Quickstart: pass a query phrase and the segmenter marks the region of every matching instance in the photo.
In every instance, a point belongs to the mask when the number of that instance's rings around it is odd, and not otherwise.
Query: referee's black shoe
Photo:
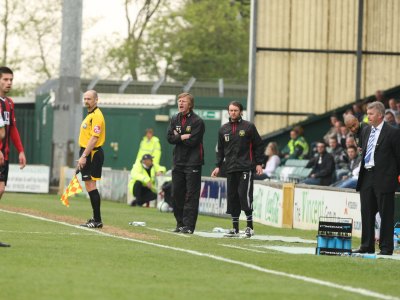
[[[103,223],[102,222],[90,221],[92,222],[88,222],[84,224],[82,224],[79,226],[90,228],[101,228],[103,227]]]
[[[4,243],[0,242],[0,247],[10,247],[11,245]]]

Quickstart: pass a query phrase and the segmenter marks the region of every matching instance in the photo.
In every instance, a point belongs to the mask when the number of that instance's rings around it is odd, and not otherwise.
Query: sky
[[[126,27],[126,23],[124,7],[122,0],[83,0],[83,21],[85,26],[89,26],[83,31],[83,38],[94,38],[99,35],[111,35],[116,32],[122,33],[124,35],[127,30]]]

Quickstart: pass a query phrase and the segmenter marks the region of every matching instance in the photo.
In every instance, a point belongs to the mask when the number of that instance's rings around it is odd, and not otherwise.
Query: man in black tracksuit
[[[228,234],[228,236],[238,236],[239,232],[239,217],[242,209],[245,212],[247,220],[247,226],[245,230],[245,237],[250,237],[254,234],[252,217],[253,207],[253,190],[254,170],[258,175],[262,175],[263,150],[263,146],[261,138],[254,124],[241,118],[243,107],[241,103],[234,101],[228,105],[229,121],[219,129],[217,156],[217,166],[210,176],[215,177],[219,174],[221,166],[225,158],[225,165],[227,177],[227,182],[228,204],[227,213],[232,215],[233,228]]]
[[[178,96],[178,107],[179,113],[172,117],[168,130],[167,135],[168,142],[175,145],[173,157],[172,184],[172,195],[174,202],[174,213],[177,223],[176,229],[173,231],[188,234],[192,234],[195,229],[198,213],[199,201],[201,185],[201,167],[204,163],[203,154],[203,137],[205,130],[204,122],[200,117],[193,112],[194,103],[194,99],[192,95],[188,93],[183,93]]]

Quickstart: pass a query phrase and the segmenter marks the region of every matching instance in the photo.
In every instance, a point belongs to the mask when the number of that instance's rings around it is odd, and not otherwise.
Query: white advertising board
[[[253,220],[259,223],[276,227],[282,227],[283,203],[283,193],[281,189],[259,184],[254,184],[253,199]]]
[[[50,172],[48,166],[40,165],[29,165],[25,166],[25,168],[21,170],[18,164],[10,164],[9,169],[7,185],[6,190],[12,192],[18,192],[41,193],[49,193],[49,176]]]
[[[317,230],[318,228],[319,217],[326,217],[349,218],[353,218],[353,236],[361,237],[361,219],[359,194],[354,192],[333,191],[313,189],[297,188],[296,186],[294,196],[293,228],[304,229],[310,229]]]

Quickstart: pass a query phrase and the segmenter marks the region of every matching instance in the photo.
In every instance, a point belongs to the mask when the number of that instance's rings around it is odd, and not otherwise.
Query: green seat
[[[300,167],[305,167],[307,165],[308,161],[309,160],[303,159],[289,159],[285,162],[285,166]]]

